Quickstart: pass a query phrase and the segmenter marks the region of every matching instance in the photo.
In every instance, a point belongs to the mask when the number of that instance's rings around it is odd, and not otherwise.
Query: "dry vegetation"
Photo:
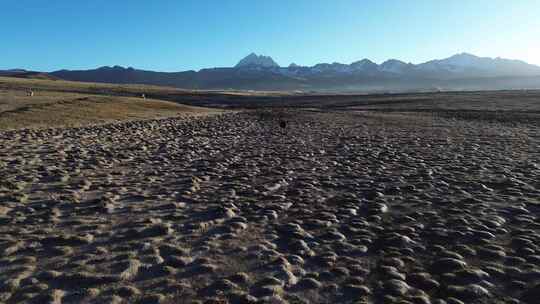
[[[9,89],[0,89],[0,130],[26,128],[69,127],[108,123],[119,121],[171,117],[183,115],[205,115],[219,113],[219,110],[184,105],[177,103],[151,99],[143,99],[139,97],[129,97],[109,95],[105,94],[101,95],[82,93],[67,92],[66,87],[58,87],[65,89],[61,91],[53,91],[51,84],[58,85],[66,84],[63,82],[35,80],[14,80],[9,82]],[[21,84],[34,90],[35,96],[29,97]],[[38,90],[40,83],[49,85],[48,90]],[[137,90],[131,91],[134,96],[138,89],[144,91],[142,87],[137,87]],[[84,85],[72,88],[81,89]]]
[[[167,87],[144,85],[120,85],[100,83],[76,82],[60,80],[34,79],[28,79],[12,77],[0,77],[0,89],[9,90],[25,90],[29,88],[32,88],[38,91],[67,92],[92,93],[97,94],[106,93],[110,94],[119,93],[133,94],[138,96],[142,93],[165,92],[188,92],[188,91]]]
[[[269,109],[184,118],[175,117],[177,113],[208,111],[155,100],[84,93],[42,91],[30,99],[13,87],[3,90],[0,120],[13,126],[64,125],[92,122],[86,127],[0,131],[0,303],[307,303],[535,304],[540,296],[540,126],[534,112],[526,120],[504,92],[493,97],[497,105],[505,109],[503,117],[493,110],[493,100],[472,99],[475,109],[440,108],[461,94],[425,104],[426,109],[399,105],[399,98],[386,96],[373,97],[380,107],[368,110],[349,106],[345,97],[303,97],[311,109]],[[528,100],[528,110],[537,106],[534,99],[515,93],[513,101]],[[119,119],[125,121],[107,124],[94,123]],[[160,115],[174,117],[149,120]],[[286,129],[280,128],[280,121],[286,121]],[[419,97],[407,96],[405,103]]]
[[[33,79],[10,77],[0,77],[0,89],[8,90],[24,90],[31,88],[42,91],[71,92],[116,95],[138,96],[142,93],[149,95],[155,94],[164,95],[179,95],[196,94],[200,95],[211,94],[217,94],[235,96],[288,96],[292,93],[257,91],[200,91],[188,90],[171,87],[136,84],[117,84],[78,82],[60,80],[38,79]]]
[[[355,104],[337,104],[336,107],[340,107],[352,109],[392,111],[461,111],[504,112],[517,112],[535,114],[540,114],[540,91],[535,90],[505,91],[481,92],[464,92],[442,93],[413,94],[398,96],[386,96],[371,97],[367,96]]]

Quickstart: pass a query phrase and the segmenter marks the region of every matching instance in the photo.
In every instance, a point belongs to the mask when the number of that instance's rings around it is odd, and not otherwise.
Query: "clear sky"
[[[283,67],[293,62],[302,65],[311,65],[323,62],[338,62],[347,63],[366,58],[379,63],[390,58],[416,63],[448,57],[456,53],[467,52],[482,56],[520,59],[540,65],[540,0],[381,0],[375,1],[345,0],[110,0],[0,0],[0,69],[17,68],[46,71],[61,69],[85,69],[108,65],[119,65],[161,71],[177,71],[210,67],[233,66],[243,57],[252,52],[271,56]]]

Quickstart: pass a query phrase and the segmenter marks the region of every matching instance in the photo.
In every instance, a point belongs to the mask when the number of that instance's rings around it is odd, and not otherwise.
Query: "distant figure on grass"
[[[31,97],[34,96],[34,93],[32,89],[29,89],[27,92],[27,96]]]
[[[142,100],[143,99],[146,99],[146,97],[144,93],[141,95]]]

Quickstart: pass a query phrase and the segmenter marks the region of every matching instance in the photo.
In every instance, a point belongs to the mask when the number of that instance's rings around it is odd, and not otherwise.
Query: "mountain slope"
[[[29,71],[22,69],[13,69],[9,70],[0,70],[0,76],[3,77],[14,77],[19,78],[34,79],[55,80],[59,80],[59,78],[52,75],[48,73],[43,72],[39,72]]]
[[[417,68],[427,72],[437,72],[443,74],[453,74],[462,77],[490,77],[513,76],[536,76],[540,75],[540,67],[528,64],[522,61],[497,58],[479,57],[466,53],[461,53],[442,60],[434,60],[418,65]]]
[[[322,63],[309,67],[292,64],[287,67],[281,67],[270,57],[253,53],[242,59],[235,67],[203,69],[199,71],[170,72],[155,72],[117,66],[100,68],[92,70],[75,71],[63,70],[49,73],[53,76],[67,80],[95,82],[163,85],[189,89],[300,90],[387,91],[416,90],[432,90],[485,89],[540,88],[540,84],[537,80],[540,75],[540,67],[516,60],[497,58],[478,57],[467,53],[457,54],[446,59],[434,60],[419,64],[406,63],[395,59],[388,60],[379,65],[367,59],[354,62],[350,64],[334,63]]]
[[[260,56],[254,53],[251,53],[251,54],[241,60],[234,68],[253,67],[274,68],[279,68],[279,66],[272,58],[268,56],[260,55]]]

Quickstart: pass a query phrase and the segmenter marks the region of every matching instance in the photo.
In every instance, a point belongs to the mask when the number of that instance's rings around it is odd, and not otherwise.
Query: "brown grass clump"
[[[132,259],[128,261],[127,265],[125,265],[125,269],[119,274],[120,279],[126,281],[128,281],[134,279],[137,275],[142,264],[138,260],[134,259]]]

